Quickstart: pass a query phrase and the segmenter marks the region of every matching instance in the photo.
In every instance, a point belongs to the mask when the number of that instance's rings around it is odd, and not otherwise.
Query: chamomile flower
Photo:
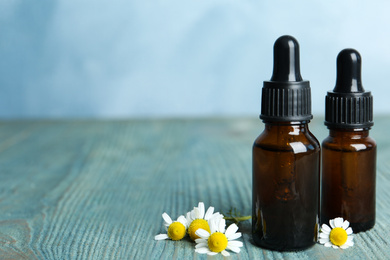
[[[164,225],[167,231],[167,234],[160,234],[155,236],[155,240],[163,240],[165,239],[180,240],[186,235],[187,223],[187,219],[182,215],[174,222],[165,211],[162,215],[162,217],[164,220]]]
[[[205,207],[203,202],[199,202],[198,207],[193,207],[195,208],[191,211],[187,213],[186,217],[188,225],[188,233],[191,239],[194,240],[200,237],[197,234],[196,236],[196,232],[200,227],[208,232],[210,232],[210,229],[208,221],[209,220],[214,217],[219,218],[223,218],[223,215],[218,212],[214,213],[214,207],[210,206],[206,212],[205,214]]]
[[[349,227],[349,223],[346,219],[344,222],[343,218],[339,217],[329,221],[330,227],[324,223],[321,227],[320,235],[319,236],[319,240],[320,244],[324,244],[325,247],[332,247],[336,249],[339,248],[345,249],[349,247],[354,245],[353,238],[353,231],[351,227]]]
[[[240,241],[234,241],[241,236],[241,232],[235,232],[238,230],[238,226],[235,224],[231,224],[225,231],[225,219],[217,218],[213,218],[209,220],[210,226],[210,233],[203,229],[197,229],[196,234],[201,238],[194,240],[197,244],[195,247],[195,252],[202,254],[215,255],[220,253],[224,256],[228,256],[231,254],[225,250],[228,249],[234,252],[239,253],[241,248],[244,244]]]

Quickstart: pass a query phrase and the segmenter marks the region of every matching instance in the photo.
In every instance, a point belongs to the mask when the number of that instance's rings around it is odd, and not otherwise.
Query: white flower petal
[[[321,233],[320,233],[319,237],[322,238],[329,238],[329,234]]]
[[[209,218],[223,218],[224,216],[218,212],[216,212]]]
[[[233,240],[238,238],[242,236],[242,233],[240,232],[236,232],[238,233],[235,233],[231,235],[228,237],[227,236],[228,240]]]
[[[329,220],[329,222],[331,229],[335,228],[334,221],[334,219],[330,219],[332,220]]]
[[[324,244],[331,241],[328,240],[330,239],[328,238],[320,238],[319,241],[320,244]]]
[[[243,242],[239,241],[228,241],[228,246],[237,247],[242,247],[243,246]]]
[[[204,218],[205,220],[209,220],[212,216],[214,211],[214,207],[212,207],[210,206],[206,212]]]
[[[232,235],[238,230],[238,226],[237,225],[233,223],[234,224],[232,224],[226,229],[225,233],[226,237],[230,237]]]
[[[208,246],[207,243],[197,243],[195,246],[195,248],[207,247]]]
[[[201,217],[200,209],[198,208],[194,208],[194,213],[195,219],[200,219],[204,217]]]
[[[201,248],[194,249],[196,250],[194,251],[200,254],[204,254],[210,252],[209,248],[207,247],[203,247]]]
[[[229,246],[228,244],[227,248],[232,251],[236,253],[239,253],[240,252],[240,248],[239,247]]]
[[[217,255],[218,253],[210,251],[210,252],[207,253],[207,255],[214,256],[212,255]]]
[[[219,220],[218,231],[222,233],[225,233],[226,221],[225,219],[217,217]]]
[[[161,240],[168,239],[169,238],[167,234],[160,234],[155,236],[155,240]]]
[[[326,233],[328,233],[329,234],[331,230],[331,229],[328,225],[324,224],[321,226],[321,232]]]
[[[207,238],[210,236],[210,233],[207,231],[203,229],[200,228],[196,230],[195,234],[202,238],[206,239]]]
[[[354,237],[355,236],[348,236],[347,241],[353,241]]]
[[[334,223],[335,227],[342,227],[343,223],[343,218],[339,217],[334,219]]]
[[[203,202],[199,202],[198,207],[199,211],[199,215],[198,219],[199,218],[203,219],[205,214],[205,207]]]
[[[211,234],[218,231],[218,224],[220,224],[216,221],[219,219],[212,218],[208,220],[207,223],[209,223],[210,231]]]
[[[230,255],[230,253],[225,250],[224,250],[220,253],[225,257],[231,256]]]
[[[332,245],[332,243],[331,242],[327,242],[323,245],[326,247],[331,247]]]
[[[342,228],[346,230],[349,226],[350,222],[349,224],[349,221],[345,220],[342,225]]]
[[[191,223],[192,222],[191,215],[191,211],[189,212],[187,212],[186,217],[187,223]]]
[[[162,217],[166,223],[167,224],[169,225],[172,224],[172,220],[168,214],[164,212],[162,215]]]
[[[194,208],[190,213],[190,218],[193,220],[197,219],[196,218],[195,208],[196,210],[195,206]]]
[[[346,243],[339,247],[345,249],[349,247],[354,245],[354,242],[352,241],[353,239],[353,237],[348,237]]]
[[[347,241],[345,244],[349,246],[353,246],[354,244],[354,242],[352,241]]]
[[[346,229],[347,235],[351,235],[353,232],[352,228],[350,227]]]
[[[332,246],[334,249],[338,249],[339,247],[335,245],[332,245]]]
[[[195,242],[198,243],[207,243],[207,240],[202,238],[197,238],[199,239],[195,239]]]
[[[182,214],[177,220],[179,222],[183,224],[186,229],[187,229],[188,225],[188,223],[186,219]]]
[[[213,219],[212,219],[208,221],[207,220],[210,230],[211,235],[212,233],[216,232],[217,225]]]

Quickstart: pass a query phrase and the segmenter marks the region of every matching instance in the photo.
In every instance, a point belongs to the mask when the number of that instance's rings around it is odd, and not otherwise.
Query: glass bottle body
[[[311,246],[315,243],[317,235],[319,195],[320,161],[320,146],[318,141],[310,132],[306,122],[266,123],[265,130],[255,141],[253,147],[253,183],[252,226],[253,239],[256,244],[265,248],[281,251],[286,251],[303,249]]]
[[[322,150],[322,177],[321,212],[321,223],[328,224],[330,219],[337,217],[342,217],[350,222],[350,225],[355,233],[367,230],[373,227],[375,223],[375,200],[376,178],[376,144],[374,140],[370,138],[368,129],[332,130],[331,128],[330,135],[323,141]]]

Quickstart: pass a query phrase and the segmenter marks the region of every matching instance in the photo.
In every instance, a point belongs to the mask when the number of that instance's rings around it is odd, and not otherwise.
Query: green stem
[[[236,223],[247,220],[251,219],[252,216],[241,216],[239,217],[224,217],[225,220],[229,220],[234,222]]]

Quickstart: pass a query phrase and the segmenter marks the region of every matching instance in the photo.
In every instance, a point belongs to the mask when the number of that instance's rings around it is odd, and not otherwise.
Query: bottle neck
[[[300,133],[307,132],[309,131],[308,126],[309,121],[305,121],[285,122],[270,122],[264,121],[265,125],[265,131],[269,131],[271,132],[275,131],[282,132],[289,135],[299,135]]]
[[[365,128],[349,129],[331,128],[329,130],[329,135],[332,137],[337,137],[352,138],[352,139],[368,137],[370,128]]]

